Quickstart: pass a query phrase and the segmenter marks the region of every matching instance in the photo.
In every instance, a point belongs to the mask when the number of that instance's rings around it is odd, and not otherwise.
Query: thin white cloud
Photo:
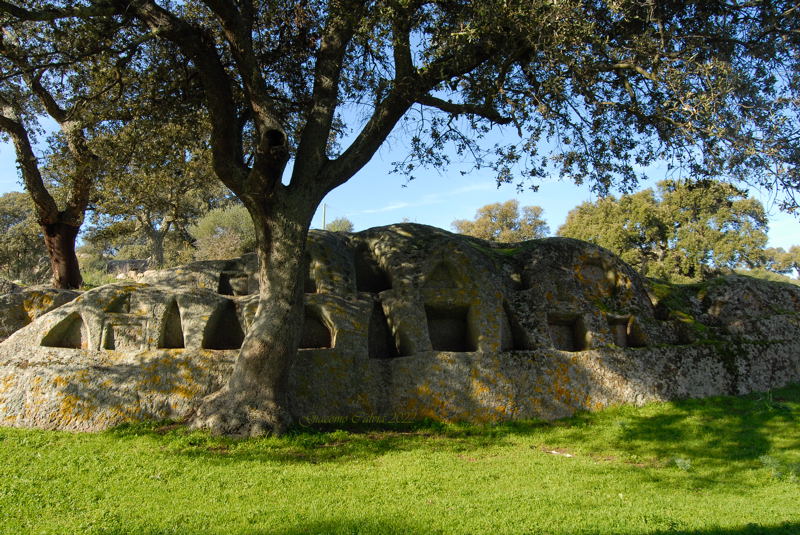
[[[369,214],[382,213],[400,209],[408,207],[413,206],[411,203],[401,202],[397,202],[399,203],[394,203],[378,208],[363,210],[356,213],[363,214]]]
[[[416,202],[396,202],[377,208],[363,210],[356,212],[359,214],[370,214],[383,213],[408,208],[413,208],[437,204],[440,204],[450,199],[455,195],[459,195],[476,191],[483,191],[493,189],[493,184],[489,183],[482,183],[480,184],[474,184],[455,189],[451,191],[440,193],[434,193],[425,195]]]

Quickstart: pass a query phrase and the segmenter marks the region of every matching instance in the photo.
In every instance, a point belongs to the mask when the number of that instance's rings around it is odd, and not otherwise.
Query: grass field
[[[651,405],[641,408],[621,407],[556,422],[529,422],[487,427],[433,424],[359,425],[344,430],[300,429],[285,437],[235,441],[212,437],[177,426],[133,425],[98,434],[76,434],[0,428],[0,533],[93,534],[320,534],[584,534],[799,535],[800,523],[800,387],[795,386],[768,394]]]

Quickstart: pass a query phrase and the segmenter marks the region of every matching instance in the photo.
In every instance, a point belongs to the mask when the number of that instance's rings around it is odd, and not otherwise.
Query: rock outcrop
[[[303,338],[290,374],[290,410],[303,422],[340,421],[344,418],[378,421],[425,418],[487,422],[525,418],[555,418],[612,404],[751,392],[800,380],[800,287],[739,277],[722,278],[703,285],[677,287],[645,281],[609,251],[577,240],[554,238],[504,245],[492,244],[423,225],[402,224],[350,234],[313,231],[310,237]],[[111,284],[90,291],[31,322],[0,344],[0,424],[97,431],[132,419],[184,418],[202,398],[225,382],[257,308],[256,259],[251,256],[232,261],[199,262],[173,270],[147,273],[140,284]]]
[[[0,342],[4,339],[42,315],[63,305],[77,297],[81,293],[73,290],[64,290],[37,286],[24,288],[9,282],[0,289],[9,291],[0,291]]]

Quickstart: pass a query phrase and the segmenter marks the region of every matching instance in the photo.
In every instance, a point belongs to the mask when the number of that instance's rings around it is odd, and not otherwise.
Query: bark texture
[[[42,224],[45,243],[50,260],[53,287],[61,289],[77,289],[81,287],[83,281],[80,272],[79,265],[75,250],[75,242],[81,227],[58,221],[60,222]]]
[[[286,379],[299,344],[304,315],[304,278],[297,275],[306,269],[304,257],[308,225],[308,210],[293,210],[285,206],[270,208],[268,218],[262,211],[260,221],[255,221],[258,240],[259,276],[260,288],[258,309],[240,352],[232,374],[226,386],[206,399],[192,420],[192,426],[209,429],[214,433],[245,436],[257,436],[269,433],[281,434],[291,424],[291,417],[287,405]]]

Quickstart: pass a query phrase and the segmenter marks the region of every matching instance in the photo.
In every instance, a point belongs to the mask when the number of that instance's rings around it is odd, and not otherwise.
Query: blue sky
[[[399,158],[397,153],[384,149],[376,155],[368,165],[350,181],[329,194],[323,202],[327,205],[326,216],[328,222],[338,217],[346,217],[352,221],[356,230],[395,223],[407,218],[414,222],[432,225],[451,230],[451,222],[457,219],[472,219],[479,208],[489,203],[502,202],[514,198],[518,200],[520,206],[537,205],[544,208],[544,216],[553,234],[564,222],[569,211],[580,203],[597,199],[588,187],[554,179],[541,184],[537,192],[526,190],[519,194],[513,185],[504,185],[498,188],[489,171],[476,172],[462,176],[457,170],[451,173],[419,172],[414,180],[410,181],[399,175],[390,174],[391,163]],[[787,248],[795,244],[800,245],[800,221],[795,217],[779,211],[776,199],[751,188],[751,194],[762,201],[769,214],[770,226],[770,246]],[[642,189],[652,186],[665,176],[655,168],[649,174],[651,180],[640,185]],[[322,207],[319,208],[312,223],[313,228],[322,228]]]
[[[399,158],[397,150],[390,144],[379,152],[366,167],[347,183],[329,194],[325,200],[328,221],[345,216],[353,222],[356,230],[398,222],[406,218],[414,222],[432,225],[451,230],[450,224],[456,219],[472,219],[477,209],[484,205],[516,198],[521,205],[538,205],[544,207],[544,215],[553,234],[565,220],[568,211],[580,203],[595,198],[587,186],[579,187],[571,183],[554,180],[541,185],[538,192],[526,191],[519,194],[511,184],[497,187],[489,172],[476,172],[462,176],[457,170],[453,172],[419,171],[415,180],[409,181],[403,176],[390,174],[391,163]],[[770,214],[770,246],[787,248],[794,244],[800,244],[800,222],[794,217],[780,212],[774,199],[751,189],[751,194],[762,201]],[[22,189],[18,181],[13,147],[9,144],[0,144],[0,193]],[[314,228],[322,227],[322,205],[311,223]],[[659,180],[662,176],[652,176],[652,182]]]

